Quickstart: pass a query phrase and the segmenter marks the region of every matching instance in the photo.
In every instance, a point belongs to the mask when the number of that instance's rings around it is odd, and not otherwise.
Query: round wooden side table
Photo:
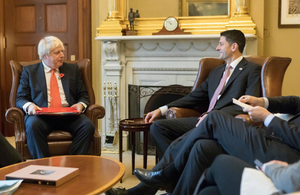
[[[119,126],[119,159],[121,163],[122,161],[122,132],[125,131],[131,132],[132,155],[132,174],[135,167],[135,132],[139,132],[143,131],[144,135],[143,152],[143,168],[147,169],[147,160],[148,140],[148,132],[150,129],[151,124],[152,123],[148,124],[145,123],[143,118],[133,118],[131,119],[125,119],[120,121]]]

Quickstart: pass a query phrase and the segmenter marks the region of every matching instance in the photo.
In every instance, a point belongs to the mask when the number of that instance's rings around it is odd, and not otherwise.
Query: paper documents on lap
[[[232,98],[234,104],[238,105],[244,109],[245,108],[251,108],[253,107],[249,105],[241,102],[234,98]]]
[[[43,107],[42,106],[41,110],[36,111],[36,114],[39,115],[78,115],[81,113],[78,110],[72,107],[53,108]]]
[[[66,182],[75,177],[79,174],[79,169],[77,168],[60,167],[52,166],[28,165],[30,166],[25,167],[21,169],[6,175],[5,176],[6,180],[10,180],[23,179],[24,184],[25,183],[31,183],[44,185],[48,185],[59,186]]]

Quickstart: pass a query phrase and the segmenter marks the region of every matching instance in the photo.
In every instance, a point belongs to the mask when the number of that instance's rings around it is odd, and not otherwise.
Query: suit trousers
[[[211,186],[209,187],[200,188],[199,193],[200,191],[199,195],[207,195],[212,194],[211,192],[213,191],[215,195],[220,194],[224,194],[239,195],[240,193],[240,188],[242,176],[245,167],[248,167],[255,168],[253,167],[241,160],[232,156],[226,155],[219,155],[214,161],[210,168],[209,167],[205,175],[205,179],[208,184],[206,184]]]
[[[191,149],[198,139],[212,139],[217,141],[227,153],[243,160],[249,164],[254,166],[254,159],[259,159],[263,162],[267,162],[274,159],[281,160],[290,163],[296,162],[300,159],[300,155],[291,147],[283,143],[270,139],[265,138],[264,134],[266,129],[251,125],[233,117],[221,111],[211,111],[201,123],[200,125],[174,141],[170,146],[170,154],[174,161],[177,171],[182,172],[190,153]]]
[[[150,127],[150,132],[154,139],[156,143],[157,151],[157,155],[160,160],[168,147],[173,141],[187,132],[195,127],[198,121],[198,117],[188,117],[190,118],[169,119],[164,119],[155,121]]]
[[[203,139],[196,141],[196,142],[192,148],[189,156],[175,188],[174,189],[172,193],[172,195],[190,194],[194,194],[193,193],[201,176],[206,169],[211,166],[212,163],[218,155],[222,154],[226,154],[226,153],[223,149],[219,143],[214,140],[204,139]]]
[[[22,161],[21,154],[8,142],[4,136],[0,133],[0,168],[6,166],[17,163]]]
[[[268,139],[264,137],[265,128],[261,128],[251,125],[233,117],[221,111],[212,111],[207,116],[201,123],[201,124],[177,139],[170,144],[163,157],[153,169],[154,170],[158,170],[167,166],[171,163],[174,163],[176,170],[180,175],[178,182],[172,194],[188,194],[192,193],[196,185],[204,170],[210,166],[217,155],[226,153],[241,159],[252,166],[254,166],[254,159],[259,159],[263,162],[267,162],[274,159],[284,161],[290,163],[296,162],[300,159],[300,155],[291,147],[287,145],[274,140]]]
[[[48,157],[50,156],[49,150],[47,142],[47,136],[54,130],[61,130],[69,132],[73,137],[72,143],[69,152],[70,155],[85,155],[88,151],[94,134],[95,128],[92,121],[84,114],[79,115],[63,116],[52,116],[32,115],[25,117],[25,125],[27,140],[28,147],[31,154],[34,159]]]
[[[199,179],[205,169],[209,167],[213,160],[218,154],[227,153],[240,159],[253,166],[256,158],[261,160],[263,162],[267,162],[274,159],[281,160],[290,163],[296,162],[300,159],[300,155],[291,147],[287,145],[274,140],[268,139],[264,137],[265,128],[261,128],[251,125],[233,117],[221,111],[211,111],[201,123],[201,124],[177,139],[169,146],[160,162],[154,167],[154,170],[164,168],[170,163],[174,163],[177,172],[181,173],[178,183],[173,192],[173,194],[187,194],[192,193],[196,185],[189,182],[183,182],[193,180],[191,177]],[[207,139],[217,142],[222,149],[213,145],[213,142],[209,141],[209,147],[202,143]],[[185,191],[184,186],[187,185],[191,185],[194,187],[186,187],[186,190],[190,189],[190,191]]]

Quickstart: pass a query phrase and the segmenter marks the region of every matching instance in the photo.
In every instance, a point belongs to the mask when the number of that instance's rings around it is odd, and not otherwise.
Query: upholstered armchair
[[[22,72],[22,67],[40,62],[40,60],[33,61],[29,62],[18,62],[14,60],[10,60],[10,64],[12,71],[12,85],[9,102],[10,106],[6,113],[6,120],[14,125],[15,138],[16,148],[21,154],[23,159],[28,159],[32,158],[27,145],[25,129],[24,122],[24,117],[25,113],[20,109],[16,107],[16,99],[17,91],[20,81],[20,76]],[[105,110],[102,106],[95,104],[95,97],[90,78],[91,78],[90,63],[90,59],[84,59],[76,61],[68,62],[69,63],[73,63],[78,65],[82,75],[83,80],[89,96],[90,104],[85,113],[93,122],[96,129],[88,154],[101,156],[101,137],[98,132],[98,119],[102,119],[105,114]],[[70,133],[60,130],[54,130],[48,137],[48,143],[51,156],[64,155],[68,154],[69,148],[72,142],[72,137]]]
[[[249,61],[253,62],[262,66],[261,75],[261,79],[262,93],[263,97],[272,97],[281,95],[282,88],[282,84],[285,72],[291,61],[291,58],[277,57],[272,56],[266,58],[258,56],[248,56],[244,57]],[[193,90],[199,86],[208,76],[209,72],[214,68],[220,65],[226,63],[222,60],[211,58],[205,58],[200,61],[198,74],[195,81],[194,85],[192,89]],[[168,109],[166,116],[168,118],[176,118],[191,117],[195,116],[197,117],[207,110],[208,105],[204,105],[203,108],[188,109],[172,107]],[[260,123],[256,123],[252,121],[248,115],[245,114],[236,116],[236,118],[239,118],[247,122],[257,125],[263,125]]]

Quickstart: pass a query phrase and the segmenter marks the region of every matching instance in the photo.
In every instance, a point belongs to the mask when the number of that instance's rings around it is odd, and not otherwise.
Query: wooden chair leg
[[[119,130],[119,161],[122,162],[122,131],[120,127]],[[121,178],[120,183],[122,183],[122,179]]]
[[[144,133],[144,139],[143,154],[143,162],[144,160],[143,164],[143,168],[146,169],[147,169],[147,159],[148,143],[148,132],[150,131],[145,131],[147,130],[143,131]]]
[[[133,172],[135,168],[135,132],[131,132],[132,134],[132,174],[133,176]]]

